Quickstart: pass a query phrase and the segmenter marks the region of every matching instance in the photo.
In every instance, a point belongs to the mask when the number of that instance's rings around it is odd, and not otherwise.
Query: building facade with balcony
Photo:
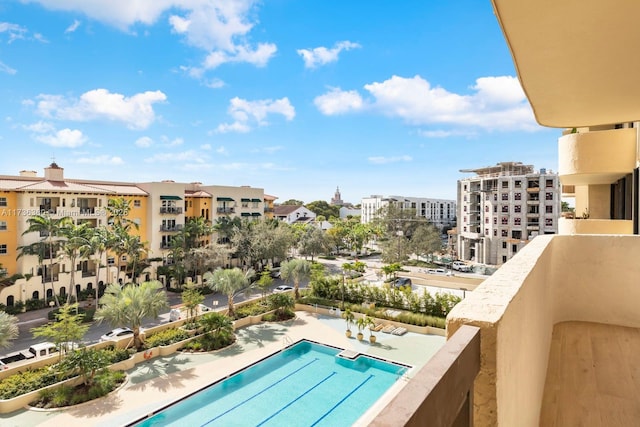
[[[560,189],[558,175],[544,169],[535,171],[533,166],[515,162],[503,162],[493,166],[475,169],[467,169],[460,172],[476,174],[471,177],[459,180],[457,184],[459,219],[457,241],[457,257],[463,260],[492,265],[502,265],[514,256],[525,244],[538,235],[557,233],[561,206]]]
[[[44,169],[44,175],[39,177],[36,171],[22,171],[18,176],[0,175],[0,267],[5,278],[17,275],[26,275],[0,290],[0,303],[10,306],[19,301],[48,298],[53,295],[68,294],[70,273],[73,268],[76,287],[72,294],[103,284],[131,280],[126,277],[128,258],[124,254],[120,260],[115,253],[105,253],[100,263],[104,267],[96,281],[98,261],[94,256],[79,261],[72,267],[68,260],[55,254],[51,261],[48,253],[44,255],[46,262],[40,262],[37,255],[21,255],[20,248],[41,241],[43,237],[38,233],[25,233],[29,226],[28,219],[35,215],[44,215],[56,219],[69,216],[76,224],[87,223],[92,227],[109,226],[109,200],[123,198],[126,203],[126,212],[116,213],[137,225],[129,231],[146,244],[145,258],[165,258],[169,255],[172,240],[184,227],[188,219],[200,217],[213,225],[220,217],[236,217],[258,220],[264,218],[264,193],[261,188],[206,185],[199,183],[181,183],[170,181],[139,183],[102,181],[65,178],[63,168],[54,163]],[[211,242],[215,236],[205,236],[203,243]],[[46,283],[53,279],[53,286],[43,286],[43,278]],[[148,277],[156,277],[152,267]]]
[[[361,210],[360,214],[362,223],[369,223],[379,216],[380,210],[389,205],[392,204],[401,209],[413,209],[417,217],[424,218],[441,230],[447,227],[455,226],[456,220],[456,201],[452,200],[415,197],[372,195],[361,199]]]

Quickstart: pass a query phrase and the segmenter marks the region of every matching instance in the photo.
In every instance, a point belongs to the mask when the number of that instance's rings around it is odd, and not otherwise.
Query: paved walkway
[[[295,320],[281,324],[265,323],[244,328],[237,331],[237,344],[214,354],[190,354],[176,353],[170,356],[157,358],[141,364],[127,372],[128,380],[125,386],[107,397],[72,408],[53,412],[48,411],[22,410],[0,416],[0,426],[87,426],[111,427],[123,425],[144,416],[165,405],[223,378],[236,371],[281,349],[287,344],[304,338],[412,365],[415,369],[408,372],[409,377],[423,366],[444,343],[444,337],[411,333],[400,336],[377,333],[378,341],[372,345],[367,341],[359,342],[353,338],[346,338],[344,334],[345,324],[342,319],[305,312],[298,312]],[[405,383],[401,380],[394,388],[396,392]],[[388,393],[382,399],[388,401],[392,396]]]

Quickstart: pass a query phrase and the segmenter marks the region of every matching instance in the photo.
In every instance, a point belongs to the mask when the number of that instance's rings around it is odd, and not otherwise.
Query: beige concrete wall
[[[589,194],[588,198],[589,202],[588,205],[589,218],[598,219],[610,219],[611,214],[610,211],[611,199],[610,184],[602,184],[598,185],[590,185],[588,190]]]
[[[565,235],[586,234],[605,234],[628,235],[633,234],[633,222],[630,220],[614,220],[592,219],[569,219],[561,218],[559,221],[559,234]]]
[[[640,286],[637,286],[640,275],[640,263],[635,259],[640,251],[640,239],[636,236],[582,235],[578,236],[539,236],[452,310],[447,320],[447,333],[450,337],[463,323],[478,326],[482,328],[481,357],[481,370],[475,382],[474,399],[475,423],[480,426],[538,426],[547,368],[549,347],[554,324],[568,320],[588,321],[635,327],[640,327],[640,316],[636,305],[640,298]]]

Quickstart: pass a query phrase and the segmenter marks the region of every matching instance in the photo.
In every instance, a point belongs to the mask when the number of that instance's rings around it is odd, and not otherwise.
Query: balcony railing
[[[89,270],[87,271],[82,271],[82,277],[92,277],[96,275],[96,271],[94,270]]]
[[[428,362],[382,410],[369,425],[375,427],[398,426],[415,427],[427,425],[438,427],[452,426],[461,427],[473,426],[473,406],[474,382],[480,370],[480,355],[481,345],[480,328],[463,325]]]
[[[228,214],[233,213],[235,212],[235,208],[227,207],[223,207],[225,208],[218,207],[217,209],[217,213],[222,214]]]
[[[182,214],[183,210],[183,208],[179,207],[161,207],[160,209],[160,213],[163,214]]]
[[[274,212],[274,208],[268,207],[264,207],[264,211],[265,213],[269,213]]]
[[[95,212],[95,207],[85,207],[80,209],[79,211],[81,215],[93,215]]]
[[[169,232],[173,232],[182,230],[184,226],[182,225],[184,224],[176,224],[174,225],[160,225],[160,231]]]

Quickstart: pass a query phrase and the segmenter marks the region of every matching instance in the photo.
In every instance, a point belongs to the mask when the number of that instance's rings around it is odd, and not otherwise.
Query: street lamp
[[[467,298],[466,297],[466,291],[469,290],[465,288],[461,288],[459,289],[463,291],[463,299]]]

